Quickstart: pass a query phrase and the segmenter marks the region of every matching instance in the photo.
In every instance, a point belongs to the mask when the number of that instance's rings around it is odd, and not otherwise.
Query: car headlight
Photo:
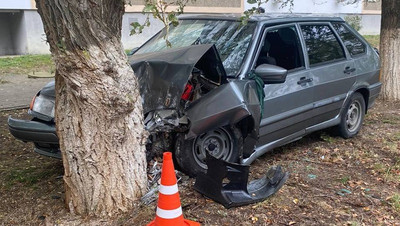
[[[55,106],[54,100],[42,95],[38,95],[33,101],[32,111],[54,118]]]

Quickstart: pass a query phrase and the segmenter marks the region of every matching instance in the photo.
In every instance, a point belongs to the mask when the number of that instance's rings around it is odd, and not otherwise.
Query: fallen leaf
[[[252,218],[251,216],[252,223],[256,223],[258,221],[258,217],[253,216]]]

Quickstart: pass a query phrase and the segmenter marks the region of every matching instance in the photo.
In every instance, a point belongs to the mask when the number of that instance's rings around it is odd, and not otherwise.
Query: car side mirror
[[[286,80],[287,75],[288,71],[285,69],[281,67],[273,65],[267,64],[262,64],[257,67],[254,72],[258,76],[263,80],[264,84],[275,84],[284,83]]]

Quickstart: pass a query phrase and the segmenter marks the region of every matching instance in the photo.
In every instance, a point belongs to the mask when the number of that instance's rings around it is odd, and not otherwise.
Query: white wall
[[[29,0],[0,0],[0,9],[31,9],[31,1]]]
[[[359,32],[363,35],[378,35],[380,34],[381,22],[381,15],[365,14],[366,15],[362,15],[362,19],[361,24],[362,27]]]
[[[50,53],[48,44],[46,42],[46,37],[44,31],[43,25],[40,17],[36,10],[28,10],[24,12],[24,17],[26,36],[27,50],[26,54],[48,54]]]
[[[163,24],[159,21],[154,19],[153,16],[150,16],[150,20],[151,26],[149,27],[145,27],[142,33],[143,34],[136,34],[131,36],[130,34],[131,30],[131,26],[130,25],[131,23],[136,21],[140,23],[144,22],[146,18],[146,16],[141,13],[125,13],[123,17],[122,26],[122,40],[123,46],[125,50],[130,49],[137,47],[141,45],[151,37],[158,32],[163,28]]]
[[[344,18],[347,15],[359,15],[362,19],[361,23],[362,27],[359,32],[364,35],[376,35],[380,33],[380,23],[381,17],[378,15],[362,14],[363,5],[362,1],[355,4],[346,4],[340,3],[336,0],[294,0],[294,5],[291,12],[289,6],[281,8],[281,3],[278,2],[282,0],[269,0],[269,2],[261,6],[266,10],[265,14],[272,13],[296,13],[301,14],[328,15],[340,16]],[[245,10],[246,10],[257,5],[254,4],[248,4],[247,0],[243,0],[245,1]]]
[[[350,13],[354,14],[355,13],[362,13],[362,3],[360,2],[356,4],[351,5],[347,5],[342,3],[338,3],[337,0],[294,0],[294,6],[291,13],[304,13],[327,14],[331,14]],[[279,0],[271,0],[267,3],[261,6],[266,9],[266,13],[285,13],[290,12],[289,7],[281,8],[281,3],[279,3]],[[256,3],[251,5],[247,3],[247,0],[243,0],[245,1],[245,10],[250,8],[256,6]]]
[[[37,11],[28,10],[24,12],[24,19],[26,34],[26,54],[49,54],[49,47],[45,40],[46,39],[41,19]],[[150,18],[151,26],[144,29],[142,34],[130,36],[131,27],[130,25],[133,21],[144,22],[146,16],[141,13],[127,13],[123,16],[122,29],[122,41],[124,49],[131,49],[139,46],[142,44],[159,31],[163,27],[161,22],[157,21],[151,16]]]

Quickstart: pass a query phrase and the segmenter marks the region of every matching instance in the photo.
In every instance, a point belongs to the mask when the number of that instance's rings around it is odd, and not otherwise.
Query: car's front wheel
[[[353,137],[358,134],[361,128],[365,114],[366,105],[365,102],[363,95],[357,92],[351,96],[349,100],[346,104],[341,115],[341,121],[337,128],[338,130],[339,135],[346,139],[349,138]]]
[[[185,140],[184,134],[179,134],[177,137],[175,149],[175,158],[181,170],[191,177],[195,177],[200,172],[206,172],[207,168],[206,161],[206,152],[219,159],[222,159],[229,162],[237,162],[239,158],[239,154],[241,151],[243,141],[240,131],[236,128],[227,128],[220,128],[210,131],[190,140]]]

